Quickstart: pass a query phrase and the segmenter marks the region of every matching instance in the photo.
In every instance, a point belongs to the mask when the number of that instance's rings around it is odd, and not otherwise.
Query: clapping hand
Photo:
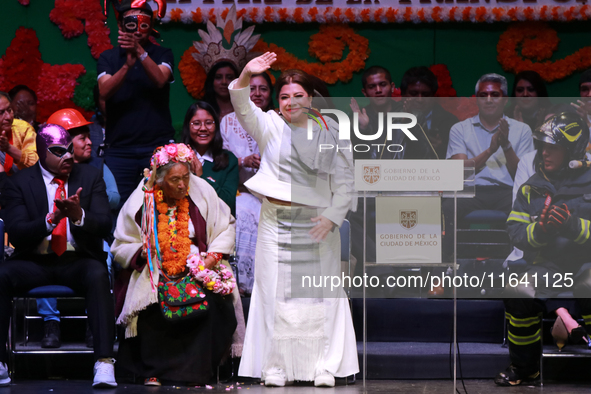
[[[591,115],[591,101],[584,100],[577,100],[577,103],[571,103],[572,106],[576,108],[577,113],[585,120],[589,123],[588,120],[588,115]]]
[[[496,132],[495,132],[491,138],[489,149],[491,155],[495,153],[499,148],[500,144],[500,137],[499,139],[500,130]]]
[[[505,118],[501,118],[499,122],[498,140],[500,145],[503,147],[507,146],[509,143],[509,126],[507,121]]]
[[[567,205],[563,203],[563,204],[559,206],[555,205],[551,206],[547,213],[546,220],[547,226],[553,226],[556,230],[561,230],[568,226],[572,220],[572,216],[569,210]]]
[[[359,106],[355,98],[351,98],[351,102],[350,107],[353,112],[358,114],[358,118],[360,129],[364,129],[368,126],[369,122],[369,118],[366,112],[366,109],[364,108],[360,110]]]
[[[121,48],[126,49],[127,53],[126,63],[128,67],[133,67],[137,60],[139,47],[141,47],[138,40],[133,33],[126,32],[119,30],[118,42]]]
[[[272,64],[276,61],[277,55],[273,52],[267,52],[253,59],[244,67],[244,71],[248,72],[250,75],[254,74],[258,74],[264,72],[270,68]]]
[[[7,152],[10,146],[8,138],[6,135],[6,131],[2,131],[0,135],[0,151]]]
[[[67,198],[63,199],[56,199],[55,202],[56,208],[59,209],[60,213],[63,213],[63,216],[67,217],[73,222],[79,222],[82,218],[82,209],[80,205],[80,196],[82,189],[81,186],[75,194]]]

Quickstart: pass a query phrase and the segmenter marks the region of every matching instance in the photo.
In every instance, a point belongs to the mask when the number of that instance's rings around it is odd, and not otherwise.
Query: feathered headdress
[[[200,30],[198,32],[203,41],[192,43],[199,53],[193,53],[192,55],[196,61],[200,63],[207,73],[217,63],[221,61],[228,61],[234,64],[239,71],[246,65],[248,52],[252,49],[259,39],[260,35],[252,35],[254,31],[254,25],[242,31],[242,18],[236,19],[236,6],[233,5],[224,20],[218,12],[215,25],[210,21],[207,22],[207,32]]]

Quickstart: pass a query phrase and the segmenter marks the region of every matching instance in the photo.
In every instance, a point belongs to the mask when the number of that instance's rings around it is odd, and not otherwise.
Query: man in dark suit
[[[409,68],[403,75],[400,87],[403,100],[403,112],[409,112],[417,116],[417,125],[409,130],[416,137],[418,141],[404,140],[403,159],[445,159],[448,145],[450,129],[458,120],[456,116],[444,110],[436,100],[435,95],[438,89],[437,77],[425,66]]]
[[[90,326],[94,336],[95,359],[93,387],[115,387],[113,351],[114,329],[114,308],[106,262],[106,257],[102,249],[102,239],[110,233],[111,223],[110,209],[101,172],[91,166],[74,164],[70,134],[59,125],[44,125],[40,129],[36,139],[39,161],[36,165],[21,171],[6,182],[3,192],[6,203],[4,214],[9,241],[15,246],[15,252],[11,258],[0,265],[0,343],[6,343],[11,313],[11,297],[36,287],[54,284],[67,286],[85,296]],[[0,348],[0,383],[8,384],[11,380],[5,375],[7,356],[6,349],[3,344]]]

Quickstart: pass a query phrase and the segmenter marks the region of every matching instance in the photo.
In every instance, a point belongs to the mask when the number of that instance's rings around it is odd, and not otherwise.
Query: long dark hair
[[[528,70],[517,73],[515,77],[511,94],[511,97],[515,97],[516,88],[519,81],[524,80],[528,81],[533,87],[536,92],[538,97],[548,97],[547,89],[544,81],[540,75],[537,72]]]
[[[543,123],[543,120],[550,106],[552,105],[548,97],[547,89],[544,81],[538,73],[534,71],[527,70],[516,74],[513,84],[510,100],[505,112],[509,117],[513,117],[519,99],[515,96],[517,85],[521,80],[525,80],[529,82],[536,92],[538,98],[537,101],[537,108],[533,114],[522,113],[523,121],[531,127],[532,131],[540,124]]]
[[[234,64],[228,61],[220,61],[213,66],[209,71],[206,78],[204,86],[204,94],[202,100],[210,104],[217,113],[221,112],[220,111],[213,85],[216,73],[220,68],[229,67],[233,70],[236,78],[240,75],[239,71]]]
[[[268,73],[267,72],[263,72],[263,73],[251,75],[251,79],[255,77],[260,77],[264,78],[269,88],[270,98],[269,105],[265,108],[261,108],[264,112],[275,109],[274,103],[273,100],[274,86]]]
[[[214,166],[212,170],[217,171],[225,169],[229,164],[229,158],[227,153],[223,149],[223,139],[221,135],[219,117],[212,105],[204,101],[197,101],[190,106],[187,111],[184,119],[182,137],[182,142],[196,150],[196,145],[191,138],[190,121],[199,109],[205,110],[213,117],[215,124],[215,132],[214,137],[209,147],[212,153]]]

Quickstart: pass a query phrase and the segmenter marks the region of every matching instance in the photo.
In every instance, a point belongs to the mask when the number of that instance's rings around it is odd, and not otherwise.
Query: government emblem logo
[[[400,222],[401,226],[408,230],[412,229],[413,228],[417,225],[418,221],[418,211],[416,210],[400,210]]]
[[[380,166],[376,166],[364,165],[363,168],[363,179],[366,183],[371,184],[373,184],[379,181],[381,175],[380,170]]]

